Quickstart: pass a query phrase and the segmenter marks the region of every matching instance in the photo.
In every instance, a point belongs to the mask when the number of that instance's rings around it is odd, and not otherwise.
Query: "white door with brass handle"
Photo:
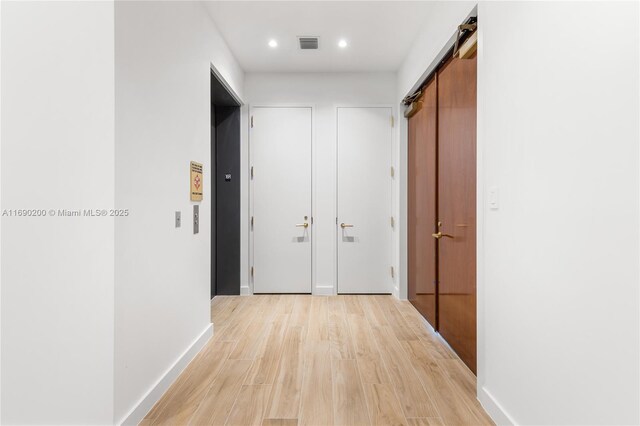
[[[253,269],[252,283],[254,293],[311,293],[311,245],[312,231],[311,208],[311,171],[312,111],[310,107],[252,107],[250,112],[252,125],[250,129],[250,158],[252,170],[250,177],[253,225],[250,229],[253,251],[251,258]]]
[[[392,109],[388,107],[338,107],[337,112],[338,121],[337,138],[338,151],[337,162],[337,205],[338,217],[336,221],[337,241],[337,293],[376,293],[387,294],[392,292],[393,284],[391,273],[392,260],[391,177],[390,170],[392,163]]]

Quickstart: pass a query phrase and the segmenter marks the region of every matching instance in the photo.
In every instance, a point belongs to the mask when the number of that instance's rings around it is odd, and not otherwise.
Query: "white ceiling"
[[[306,72],[395,71],[399,68],[413,41],[419,33],[430,8],[429,3],[424,1],[209,1],[206,5],[219,30],[242,67],[246,72]],[[298,47],[297,36],[320,36],[320,50],[301,51]],[[336,45],[342,37],[350,43],[346,49],[341,49]],[[268,47],[267,42],[272,38],[277,40],[279,45],[274,49]]]

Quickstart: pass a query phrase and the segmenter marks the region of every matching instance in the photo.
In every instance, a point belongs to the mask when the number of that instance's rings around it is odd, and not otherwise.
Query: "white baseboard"
[[[316,285],[313,294],[316,295],[334,295],[335,293],[334,286],[332,285]]]
[[[203,331],[173,364],[160,378],[151,388],[147,393],[125,417],[116,424],[123,425],[137,425],[153,407],[156,403],[187,366],[206,344],[213,335],[213,324],[209,324]]]
[[[248,285],[242,285],[240,289],[240,295],[244,295],[243,296],[247,295],[251,295],[251,293],[250,289]]]
[[[515,425],[517,424],[507,413],[503,408],[496,400],[490,392],[485,388],[483,387],[479,389],[478,399],[482,406],[492,419],[497,425]]]

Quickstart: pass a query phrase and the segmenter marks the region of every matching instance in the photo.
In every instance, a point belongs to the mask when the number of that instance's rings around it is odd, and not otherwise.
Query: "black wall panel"
[[[216,249],[215,263],[216,267],[216,294],[225,295],[240,295],[240,107],[215,106],[216,132],[216,176],[215,180],[216,204],[216,229],[215,233]]]

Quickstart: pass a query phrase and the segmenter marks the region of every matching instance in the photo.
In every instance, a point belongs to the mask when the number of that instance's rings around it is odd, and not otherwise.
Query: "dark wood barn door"
[[[437,262],[437,243],[430,235],[436,231],[437,173],[437,76],[425,88],[422,96],[418,102],[422,108],[408,120],[409,135],[408,140],[408,255],[408,289],[409,299],[423,316],[436,328]]]
[[[442,235],[439,239],[439,286],[438,301],[439,307],[438,330],[472,371],[476,373],[476,61],[475,57],[471,59],[454,58],[439,71],[438,78],[438,230]]]

